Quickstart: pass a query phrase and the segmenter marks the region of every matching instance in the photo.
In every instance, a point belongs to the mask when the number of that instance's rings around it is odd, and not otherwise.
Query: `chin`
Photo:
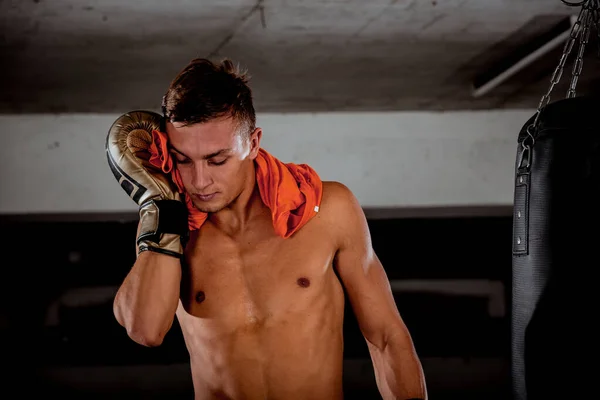
[[[217,204],[203,203],[193,202],[195,208],[204,213],[215,213],[225,208],[221,205]]]

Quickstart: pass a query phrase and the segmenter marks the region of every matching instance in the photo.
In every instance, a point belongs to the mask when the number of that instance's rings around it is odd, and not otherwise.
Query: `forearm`
[[[114,313],[117,320],[127,331],[129,336],[138,343],[148,346],[156,346],[161,344],[164,337],[172,325],[179,298],[181,275],[181,267],[180,260],[174,257],[150,251],[146,251],[141,253],[116,294],[114,302]]]
[[[371,343],[367,342],[373,363],[377,385],[384,400],[390,400],[427,399],[427,394],[426,385],[422,368],[420,361],[413,347],[407,347],[405,343],[411,343],[410,338],[401,338],[397,336],[396,338],[392,337],[384,341],[382,345],[376,346]],[[397,335],[403,335],[403,333]]]

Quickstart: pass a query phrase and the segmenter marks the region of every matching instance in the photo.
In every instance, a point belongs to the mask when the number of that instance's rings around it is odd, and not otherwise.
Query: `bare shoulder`
[[[334,213],[338,207],[352,206],[352,203],[357,203],[356,198],[351,190],[347,186],[340,182],[334,181],[323,181],[323,192],[321,208],[328,213]]]
[[[334,181],[325,181],[323,184],[323,193],[320,211],[323,217],[332,227],[342,231],[361,225],[361,222],[364,218],[364,213],[360,204],[354,194],[347,186],[342,183]]]

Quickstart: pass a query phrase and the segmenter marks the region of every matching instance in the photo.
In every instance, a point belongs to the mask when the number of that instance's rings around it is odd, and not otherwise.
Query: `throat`
[[[228,205],[218,212],[210,214],[209,217],[210,222],[221,231],[231,237],[236,237],[253,228],[257,221],[263,220],[266,215],[270,219],[270,210],[263,202],[257,185],[255,187],[250,197],[244,196],[244,191]]]

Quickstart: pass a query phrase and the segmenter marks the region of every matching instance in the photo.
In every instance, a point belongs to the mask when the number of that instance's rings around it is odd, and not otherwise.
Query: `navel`
[[[205,299],[205,293],[203,291],[199,291],[196,295],[196,297],[195,298],[197,303],[202,303]]]
[[[298,278],[297,283],[299,286],[305,288],[310,286],[310,281],[309,279],[305,277],[300,277],[302,278]]]

